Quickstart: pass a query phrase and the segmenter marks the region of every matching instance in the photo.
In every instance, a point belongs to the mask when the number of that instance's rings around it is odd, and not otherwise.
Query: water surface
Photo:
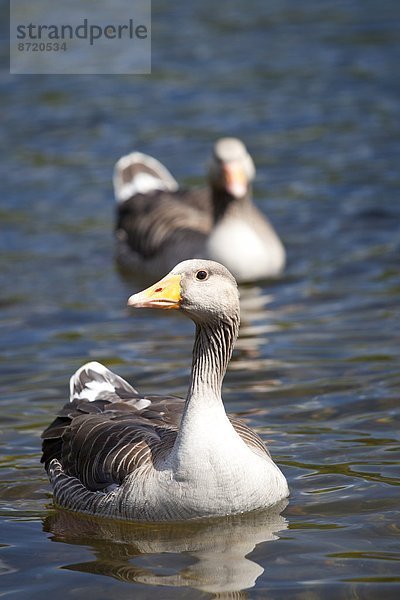
[[[0,212],[1,439],[0,523],[1,531],[0,577],[4,597],[38,599],[49,592],[64,598],[207,598],[218,593],[246,598],[397,598],[400,590],[399,563],[400,222],[399,183],[399,6],[397,1],[350,0],[327,3],[310,0],[170,3],[153,1],[153,74],[148,77],[47,77],[2,75],[4,155],[0,166],[3,189]],[[288,268],[282,280],[242,288],[242,332],[223,388],[226,407],[258,430],[289,480],[291,498],[282,513],[244,516],[217,522],[171,526],[122,525],[88,519],[53,510],[48,480],[40,464],[40,433],[67,398],[69,377],[85,360],[98,359],[146,392],[186,393],[193,325],[179,315],[125,310],[126,299],[140,284],[118,272],[114,264],[112,236],[113,204],[111,177],[114,163],[121,154],[136,148],[162,159],[181,182],[201,184],[211,144],[219,135],[235,135],[245,140],[257,165],[255,197],[283,237],[288,251]]]

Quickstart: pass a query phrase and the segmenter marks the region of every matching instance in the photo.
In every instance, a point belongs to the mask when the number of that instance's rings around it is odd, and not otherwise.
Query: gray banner
[[[70,0],[63,2],[57,0],[10,0],[10,73],[15,74],[149,74],[151,70],[151,0]]]

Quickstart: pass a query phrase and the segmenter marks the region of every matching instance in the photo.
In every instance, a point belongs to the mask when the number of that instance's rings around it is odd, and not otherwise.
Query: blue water
[[[294,0],[195,2],[153,0],[152,76],[11,76],[2,71],[2,138],[0,228],[0,386],[1,390],[0,581],[3,597],[40,599],[47,591],[64,598],[208,598],[220,593],[227,597],[323,599],[397,598],[400,590],[399,562],[400,226],[400,118],[400,6],[397,0],[298,1]],[[49,483],[40,463],[40,433],[67,398],[69,377],[86,359],[100,360],[146,392],[186,393],[193,325],[177,315],[126,311],[126,300],[139,284],[118,272],[113,259],[113,196],[111,182],[114,161],[135,148],[158,157],[186,185],[202,184],[211,145],[222,134],[243,138],[256,162],[255,198],[283,237],[288,253],[288,267],[283,279],[242,288],[243,324],[224,388],[225,405],[258,430],[289,480],[291,498],[283,514],[254,516],[195,526],[122,526],[78,517],[53,510]],[[7,42],[0,44],[5,57]]]

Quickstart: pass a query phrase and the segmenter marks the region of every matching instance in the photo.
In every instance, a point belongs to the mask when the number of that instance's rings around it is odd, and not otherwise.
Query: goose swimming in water
[[[253,281],[279,275],[285,266],[285,251],[282,243],[269,221],[253,204],[251,186],[255,173],[254,163],[243,143],[235,138],[221,138],[215,143],[209,169],[209,188],[180,189],[175,179],[159,161],[142,153],[136,152],[123,157],[117,162],[114,172],[114,189],[117,203],[116,238],[117,261],[124,267],[135,273],[148,274],[156,278],[171,270],[178,261],[191,258],[206,258],[218,261],[227,267],[239,282]]]
[[[43,459],[52,485],[55,504],[76,511],[121,519],[144,521],[172,521],[233,514],[271,506],[289,495],[286,478],[274,462],[260,437],[244,423],[226,414],[221,395],[222,383],[239,329],[239,297],[235,279],[224,266],[208,260],[188,260],[179,264],[163,279],[145,290],[130,297],[128,303],[131,307],[178,309],[194,321],[196,329],[190,378],[186,400],[165,396],[143,396],[120,377],[96,362],[87,363],[74,374],[70,383],[71,397],[52,424],[43,433]]]

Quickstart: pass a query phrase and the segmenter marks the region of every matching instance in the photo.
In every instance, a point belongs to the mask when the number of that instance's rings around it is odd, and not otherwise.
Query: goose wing
[[[151,194],[138,194],[128,200],[118,207],[116,230],[117,239],[128,244],[130,249],[145,259],[152,258],[171,246],[181,246],[189,239],[193,248],[200,247],[205,241],[212,227],[212,214],[199,208],[203,190],[193,190],[189,193],[179,191],[173,194],[166,192],[158,191]],[[190,204],[187,199],[194,201],[196,197],[198,206],[194,203]]]
[[[180,190],[176,181],[165,167],[159,161],[145,154],[135,152],[121,158],[116,164],[114,172],[114,188],[117,205],[116,235],[119,242],[126,242],[132,251],[142,259],[150,259],[162,252],[171,245],[184,244],[185,238],[190,239],[191,243],[188,256],[193,252],[192,248],[200,247],[212,227],[212,207],[209,191],[200,189]]]
[[[98,490],[105,489],[114,484],[120,485],[126,476],[136,469],[154,465],[161,451],[167,451],[172,447],[180,421],[184,403],[182,399],[174,397],[142,396],[121,378],[98,363],[92,363],[82,366],[71,379],[71,401],[62,408],[53,422],[43,433],[43,453],[42,458],[47,470],[53,458],[58,460],[66,474],[78,478],[88,490]],[[114,391],[111,391],[112,381],[115,385]]]

